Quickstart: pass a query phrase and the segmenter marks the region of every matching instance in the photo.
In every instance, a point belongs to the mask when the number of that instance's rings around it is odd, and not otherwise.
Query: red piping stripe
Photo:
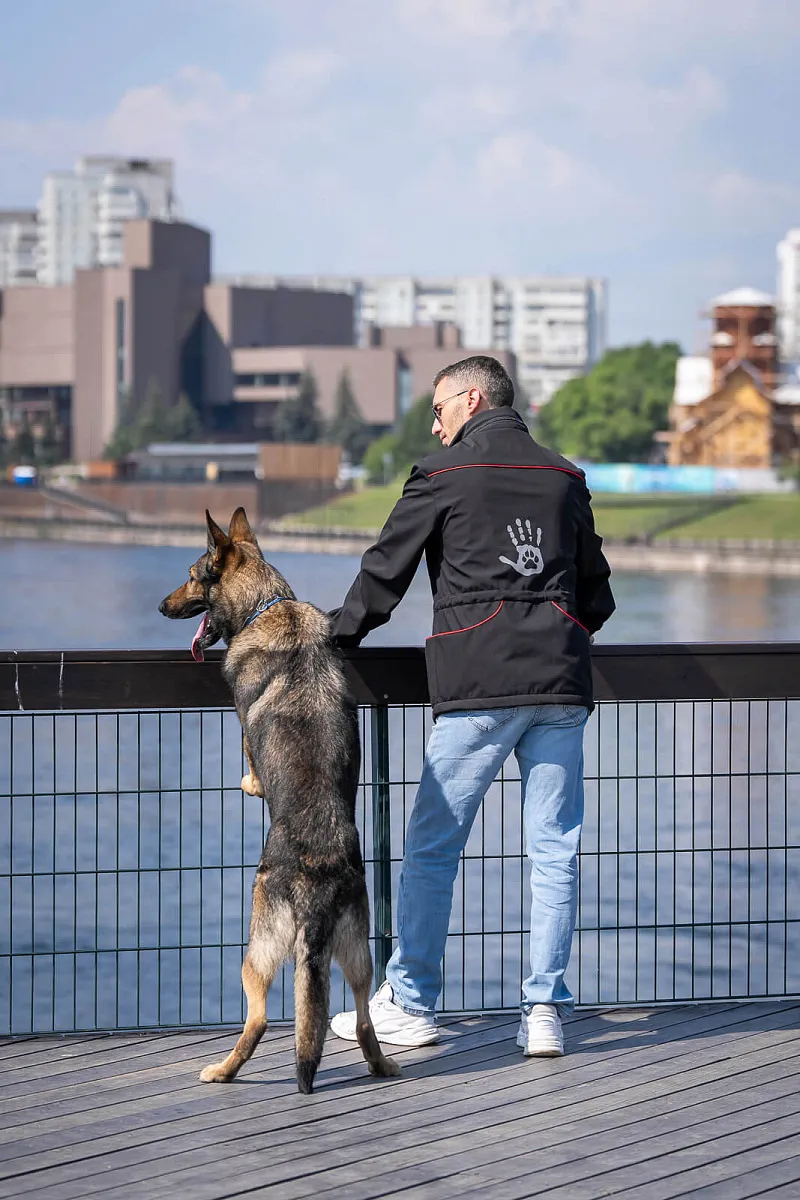
[[[585,632],[589,634],[589,629],[554,601],[550,601],[557,609],[580,627]]]
[[[431,640],[436,637],[447,636],[472,630],[486,623],[495,617],[500,611],[504,604],[504,599],[490,616],[471,626],[451,631],[444,631],[440,633],[432,635],[426,640]]]
[[[581,473],[564,468],[554,466],[511,464],[483,463],[476,464],[465,464],[448,468],[442,468],[430,473],[429,478],[439,474],[451,471],[465,469],[472,469],[480,467],[485,467],[508,469],[517,469],[552,470],[570,474],[580,479],[584,478]]]

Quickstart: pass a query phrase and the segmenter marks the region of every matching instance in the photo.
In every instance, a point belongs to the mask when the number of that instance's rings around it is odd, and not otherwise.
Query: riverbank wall
[[[800,577],[800,541],[738,540],[711,540],[663,538],[650,541],[616,541],[608,538],[603,545],[613,570],[659,571]],[[0,538],[121,545],[201,547],[206,541],[205,526],[200,524],[158,524],[139,521],[120,524],[104,520],[18,515],[0,515]],[[378,531],[292,527],[281,523],[261,524],[257,530],[263,552],[320,553],[360,556],[375,539]]]

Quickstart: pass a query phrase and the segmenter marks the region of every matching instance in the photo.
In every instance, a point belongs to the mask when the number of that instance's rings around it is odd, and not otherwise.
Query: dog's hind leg
[[[242,967],[242,981],[247,1001],[247,1017],[243,1031],[233,1050],[224,1061],[206,1066],[201,1072],[200,1079],[205,1082],[227,1082],[232,1080],[246,1061],[251,1057],[267,1028],[266,1009],[267,993],[279,965],[277,960],[270,975],[255,966],[248,951]]]
[[[373,1026],[369,1010],[369,995],[372,983],[373,965],[368,940],[368,930],[360,913],[346,915],[337,925],[334,947],[335,956],[353,993],[356,1007],[356,1036],[371,1074],[380,1077],[398,1076],[401,1072],[397,1063],[382,1052]]]
[[[291,953],[295,938],[295,922],[288,904],[271,904],[267,895],[265,877],[258,873],[255,882],[249,946],[242,968],[242,981],[247,1000],[247,1017],[244,1029],[233,1051],[223,1062],[207,1066],[199,1077],[205,1082],[226,1082],[234,1078],[243,1064],[251,1057],[267,1027],[266,1012],[267,993],[279,968]]]
[[[321,1058],[329,1021],[331,945],[330,938],[310,931],[307,927],[299,932],[295,948],[295,973],[294,978],[295,1016],[296,1070],[298,1089],[301,1093],[310,1094],[313,1090],[313,1083]]]

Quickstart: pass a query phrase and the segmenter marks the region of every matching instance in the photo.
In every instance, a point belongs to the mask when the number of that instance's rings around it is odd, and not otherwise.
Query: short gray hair
[[[444,368],[438,372],[433,381],[434,390],[444,378],[450,379],[458,390],[476,386],[492,408],[514,405],[514,385],[508,373],[498,360],[489,356],[477,355],[462,360]]]

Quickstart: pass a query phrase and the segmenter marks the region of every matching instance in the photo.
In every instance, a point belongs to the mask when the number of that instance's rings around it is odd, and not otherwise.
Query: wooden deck
[[[202,1085],[197,1078],[200,1067],[228,1052],[233,1034],[214,1031],[29,1039],[0,1043],[0,1197],[81,1198],[91,1196],[126,1198],[185,1197],[202,1200],[239,1196],[306,1197],[359,1200],[403,1194],[404,1200],[466,1196],[579,1200],[608,1196],[653,1200],[689,1196],[695,1200],[800,1197],[800,1003],[712,1005],[580,1013],[567,1025],[568,1055],[562,1060],[524,1060],[514,1044],[517,1020],[509,1016],[447,1020],[438,1046],[395,1053],[405,1069],[399,1080],[370,1080],[357,1051],[335,1038],[329,1042],[313,1098],[295,1091],[291,1031],[282,1026],[268,1033],[256,1058],[233,1085]]]

